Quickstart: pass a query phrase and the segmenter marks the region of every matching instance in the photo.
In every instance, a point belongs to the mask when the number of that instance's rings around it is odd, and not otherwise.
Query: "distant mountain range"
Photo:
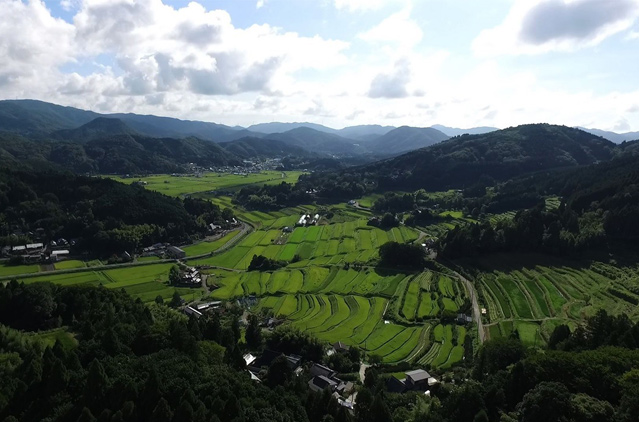
[[[6,132],[0,139],[0,162],[11,163],[22,158],[32,161],[45,161],[54,165],[61,165],[77,171],[102,172],[134,172],[175,171],[185,164],[192,162],[207,166],[237,164],[247,159],[295,157],[298,166],[299,159],[320,161],[327,165],[337,165],[334,160],[352,164],[373,161],[415,151],[407,161],[448,148],[450,138],[462,139],[454,145],[463,145],[471,138],[477,145],[470,150],[463,149],[454,153],[455,160],[466,155],[474,160],[485,139],[499,139],[512,128],[502,131],[492,127],[462,129],[438,125],[428,128],[364,125],[335,129],[307,122],[289,123],[276,122],[253,125],[247,128],[149,115],[125,114],[104,114],[32,100],[0,100],[0,132]],[[583,129],[595,136],[604,138],[616,143],[639,138],[639,132],[620,134],[592,129]],[[503,160],[512,160],[511,156],[503,156]],[[439,148],[421,150],[434,145]],[[499,157],[499,151],[490,147]],[[556,150],[554,144],[547,147]]]
[[[623,142],[630,141],[639,140],[639,132],[615,133],[615,132],[579,127],[580,129],[598,136],[600,136],[610,141],[618,144]]]

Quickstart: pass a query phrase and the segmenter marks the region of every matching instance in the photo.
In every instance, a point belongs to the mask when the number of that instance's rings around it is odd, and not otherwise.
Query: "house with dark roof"
[[[345,344],[340,341],[337,342],[332,344],[332,347],[335,352],[340,353],[345,353],[349,352],[350,348],[351,347]]]
[[[310,372],[313,377],[319,376],[323,376],[327,378],[332,378],[336,375],[336,371],[333,370],[323,365],[315,363],[310,369]]]
[[[317,392],[322,391],[327,388],[328,388],[332,391],[338,386],[337,382],[322,375],[313,377],[308,383],[310,389]]]
[[[405,378],[401,380],[400,380],[394,376],[390,376],[386,381],[386,385],[388,392],[395,393],[402,393],[407,390],[406,389]]]

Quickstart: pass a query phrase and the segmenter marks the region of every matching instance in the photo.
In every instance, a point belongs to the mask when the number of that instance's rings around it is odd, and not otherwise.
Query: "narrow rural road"
[[[481,312],[478,303],[477,298],[477,294],[474,285],[468,280],[457,272],[453,271],[453,272],[465,285],[470,294],[473,311],[473,318],[476,322],[478,327],[479,339],[481,345],[485,340],[485,336],[486,336],[483,325]]]

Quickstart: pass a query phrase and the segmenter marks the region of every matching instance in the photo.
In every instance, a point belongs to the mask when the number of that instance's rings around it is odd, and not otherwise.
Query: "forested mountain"
[[[131,128],[121,120],[116,118],[111,118],[99,117],[77,128],[71,129],[65,129],[56,131],[51,134],[53,138],[65,141],[81,143],[85,143],[93,140],[107,138],[119,135],[137,135],[136,131]]]
[[[281,141],[291,145],[303,148],[308,151],[318,153],[333,155],[341,155],[346,156],[359,155],[366,152],[363,148],[355,145],[356,141],[332,134],[322,132],[306,127],[301,127],[282,133],[271,134],[265,137],[267,139],[272,139]]]
[[[299,147],[274,139],[263,139],[247,137],[236,140],[219,144],[226,151],[233,154],[238,157],[245,159],[252,158],[273,158],[290,156],[301,157],[316,157],[320,155],[310,152],[303,148]]]
[[[436,145],[362,168],[360,172],[374,174],[381,187],[424,188],[437,190],[467,187],[479,181],[484,182],[484,186],[491,185],[494,181],[504,180],[518,175],[547,169],[585,165],[612,158],[615,144],[580,130],[568,127],[543,124],[518,126],[482,135],[467,135],[456,137]]]
[[[67,129],[75,129],[90,122],[99,117],[119,119],[138,133],[152,137],[172,137],[176,138],[191,137],[197,137],[204,140],[222,142],[249,135],[245,133],[237,135],[238,128],[212,123],[196,121],[189,121],[172,118],[148,115],[126,114],[102,114],[53,104],[34,100],[2,100],[0,104],[0,131],[7,131],[29,136],[48,137],[54,132]]]
[[[441,142],[450,137],[436,129],[430,128],[419,128],[404,126],[392,130],[381,136],[365,144],[367,148],[374,152],[390,154],[397,154],[422,148]]]
[[[17,167],[38,168],[42,166],[54,166],[75,172],[108,173],[140,173],[161,172],[170,173],[183,171],[185,163],[195,163],[202,166],[227,165],[237,165],[241,162],[236,156],[228,152],[215,143],[204,141],[194,138],[180,139],[166,138],[158,139],[135,135],[115,135],[83,143],[40,141],[33,141],[14,134],[0,132],[0,161],[4,166]]]
[[[7,131],[29,136],[47,136],[51,133],[58,130],[76,128],[87,123],[101,115],[90,111],[81,110],[71,107],[66,107],[35,100],[4,100],[0,102],[0,131]]]

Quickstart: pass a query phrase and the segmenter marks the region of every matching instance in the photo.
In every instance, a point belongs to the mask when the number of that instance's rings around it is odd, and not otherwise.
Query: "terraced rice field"
[[[385,362],[398,362],[407,358],[420,344],[422,331],[428,326],[417,326],[407,327],[383,321],[382,316],[387,303],[387,299],[375,297],[369,298],[351,295],[300,294],[266,298],[261,301],[260,307],[273,309],[274,314],[288,318],[294,326],[313,334],[321,340],[334,341],[338,339],[346,344],[358,346],[370,353],[380,355]]]
[[[209,258],[193,261],[192,265],[210,265],[243,270],[247,269],[253,255],[264,255],[273,259],[290,261],[297,255],[301,260],[290,266],[301,268],[311,265],[336,265],[344,263],[365,262],[376,257],[379,246],[391,240],[402,242],[411,242],[417,239],[419,233],[407,227],[394,228],[386,231],[365,225],[364,219],[335,224],[295,228],[292,233],[285,233],[273,223],[269,224],[265,223],[262,229],[252,233],[227,252]],[[189,250],[187,254],[196,254]]]
[[[300,269],[285,269],[273,272],[266,272],[262,273],[252,272],[237,273],[232,271],[218,270],[210,270],[209,284],[219,286],[212,294],[212,298],[225,300],[246,295],[254,295],[258,296],[300,293],[313,293],[351,295],[374,296],[389,298],[393,296],[399,284],[405,279],[410,277],[403,275],[383,276],[371,269],[360,271],[333,266],[333,267],[312,266]],[[255,282],[256,274],[261,276],[259,283]]]
[[[463,301],[465,296],[465,292],[459,283],[444,275],[440,275],[429,272],[425,272],[411,279],[407,279],[399,285],[398,299],[395,303],[395,309],[399,318],[405,319],[409,322],[430,319],[438,317],[444,312],[454,313],[458,311],[460,305]]]
[[[639,316],[637,308],[639,298],[635,287],[639,272],[637,268],[622,268],[602,263],[592,263],[587,266],[576,267],[562,266],[544,266],[540,265],[503,272],[485,273],[477,280],[490,321],[488,328],[490,336],[506,336],[516,329],[522,341],[529,345],[541,345],[547,340],[554,326],[563,323],[571,324],[593,314],[601,307],[612,313],[625,313],[632,317]]]
[[[418,363],[423,364],[430,364],[433,366],[440,367],[445,369],[462,360],[464,352],[463,346],[466,335],[466,330],[463,326],[445,325],[439,324],[433,330],[433,341],[427,352],[419,359]]]

